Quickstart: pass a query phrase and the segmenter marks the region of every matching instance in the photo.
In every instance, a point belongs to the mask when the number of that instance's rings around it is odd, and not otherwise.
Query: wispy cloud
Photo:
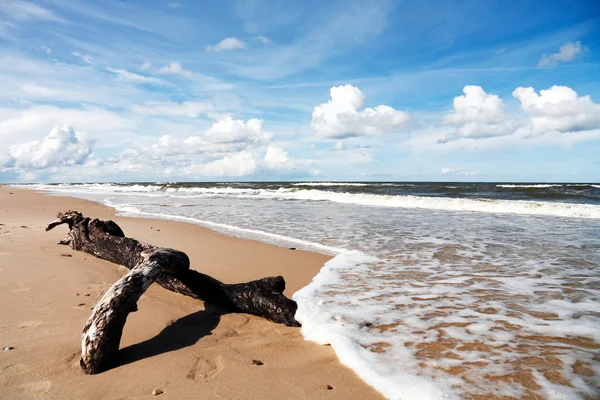
[[[38,5],[26,1],[4,0],[0,8],[0,14],[5,14],[15,19],[20,20],[36,19],[54,21],[64,22],[64,20],[51,11]]]
[[[244,42],[234,37],[228,37],[216,44],[207,46],[207,51],[213,51],[217,52],[222,51],[226,51],[240,49],[247,49],[247,44]]]
[[[81,59],[84,62],[88,64],[93,64],[92,60],[94,59],[89,55],[84,54],[79,52],[73,52],[72,54],[77,57]]]
[[[273,41],[269,38],[265,36],[257,36],[253,38],[253,39],[265,45],[273,44]]]
[[[580,41],[572,42],[561,45],[558,52],[550,54],[544,54],[538,63],[537,67],[544,67],[557,65],[561,63],[564,63],[573,61],[580,55],[584,52],[588,51],[589,49],[582,45]]]
[[[177,2],[172,2],[168,3],[168,5],[170,8],[177,9],[182,7],[182,4]]]
[[[170,85],[168,82],[158,78],[144,76],[130,72],[124,69],[115,69],[110,67],[105,69],[123,79],[138,83],[156,85],[165,86]]]

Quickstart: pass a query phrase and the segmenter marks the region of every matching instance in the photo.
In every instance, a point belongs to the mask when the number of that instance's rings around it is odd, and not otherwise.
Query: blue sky
[[[600,173],[600,7],[592,1],[360,1],[316,2],[267,1],[115,0],[80,1],[44,0],[34,1],[0,0],[0,182],[31,181],[314,180],[538,181],[599,182]]]

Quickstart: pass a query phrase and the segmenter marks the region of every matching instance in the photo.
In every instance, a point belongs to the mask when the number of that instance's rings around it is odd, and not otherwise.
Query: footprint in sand
[[[52,385],[50,380],[42,380],[40,381],[33,381],[20,385],[20,389],[21,388],[30,396],[35,397],[35,395],[47,393],[50,389]]]
[[[29,328],[33,328],[38,326],[42,324],[42,322],[33,320],[34,321],[26,321],[19,324],[19,329]]]
[[[187,378],[193,380],[201,379],[206,383],[219,373],[223,368],[222,363],[220,359],[222,357],[218,357],[214,360],[209,360],[203,357],[197,357],[194,363],[188,372]]]
[[[17,293],[26,292],[30,290],[30,288],[26,286],[22,285],[24,284],[18,283],[19,287],[16,288],[12,290],[13,293]]]

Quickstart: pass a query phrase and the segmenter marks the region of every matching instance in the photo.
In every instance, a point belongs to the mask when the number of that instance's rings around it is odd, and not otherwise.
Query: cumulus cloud
[[[513,96],[521,102],[521,107],[530,117],[529,123],[533,136],[555,131],[560,133],[600,129],[600,104],[594,103],[589,96],[579,96],[573,89],[563,86],[553,86],[549,89],[540,91],[538,95],[533,88],[519,87],[513,91]]]
[[[282,148],[274,146],[269,146],[265,155],[264,159],[266,163],[269,168],[287,168],[291,167],[291,161],[289,156],[287,152]]]
[[[263,120],[254,118],[249,120],[245,123],[241,120],[233,120],[230,116],[213,124],[211,128],[206,132],[205,137],[207,140],[217,143],[234,143],[238,142],[251,143],[263,143],[271,139],[275,135],[271,132],[264,132],[262,128]]]
[[[227,155],[220,159],[203,164],[193,164],[190,166],[182,169],[182,173],[186,175],[193,175],[198,174],[204,176],[220,176],[237,177],[249,175],[255,172],[258,167],[258,161],[252,152],[248,151],[240,151],[242,152]]]
[[[176,2],[171,2],[169,4],[168,2],[168,6],[171,8],[176,9],[183,7],[182,6],[180,3]]]
[[[227,117],[215,123],[201,135],[179,138],[168,135],[163,136],[155,142],[141,143],[124,151],[120,156],[107,160],[105,167],[108,171],[122,171],[139,173],[148,172],[156,174],[158,169],[160,175],[183,176],[227,176],[236,177],[251,174],[260,169],[262,164],[269,165],[281,165],[290,159],[287,155],[276,148],[267,151],[263,162],[259,156],[273,136],[273,133],[264,131],[262,126],[263,121],[259,119],[237,120]]]
[[[64,125],[59,127],[55,127],[43,140],[36,140],[16,145],[11,146],[9,153],[10,158],[4,161],[4,167],[10,166],[20,169],[43,169],[52,167],[83,164],[88,158],[92,151],[91,143],[89,143],[69,125]]]
[[[43,45],[41,47],[40,45],[40,50],[47,54],[51,54],[52,53],[52,49],[47,46]]]
[[[344,145],[343,141],[339,140],[335,143],[334,148],[334,150],[340,150],[344,149]]]
[[[539,61],[537,66],[540,67],[552,66],[572,61],[579,55],[583,52],[588,50],[586,47],[582,46],[581,41],[572,42],[562,45],[557,53],[548,54],[544,54]]]
[[[443,174],[447,174],[455,172],[456,170],[451,168],[443,167],[442,169],[441,167],[440,173]]]
[[[0,150],[0,171],[5,170],[6,170],[15,166],[16,160],[7,152]]]
[[[438,143],[446,143],[455,140],[467,138],[476,139],[508,135],[514,131],[515,125],[515,121],[505,119],[503,103],[499,96],[492,94],[488,94],[479,86],[468,85],[463,88],[464,95],[455,97],[453,103],[454,112],[446,115],[442,119],[442,124],[451,125],[455,127],[455,131],[438,140]]]
[[[179,75],[184,76],[191,76],[192,72],[183,68],[179,62],[174,61],[169,64],[162,67],[159,70],[160,73],[171,74]]]
[[[228,37],[216,44],[207,46],[207,51],[217,51],[215,52],[241,49],[246,49],[248,44],[234,37]]]
[[[107,68],[106,70],[118,76],[119,78],[142,84],[148,84],[162,86],[168,86],[169,83],[159,78],[149,77],[133,73],[128,71],[124,69]]]
[[[376,135],[392,131],[398,128],[410,120],[408,114],[385,105],[380,105],[374,108],[366,108],[359,111],[364,105],[365,95],[356,87],[349,84],[330,88],[331,99],[326,103],[315,107],[312,113],[312,120],[310,125],[316,135],[324,138],[337,139],[366,135]]]

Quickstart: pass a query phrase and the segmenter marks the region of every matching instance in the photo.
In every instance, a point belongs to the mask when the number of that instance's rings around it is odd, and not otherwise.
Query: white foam
[[[293,298],[298,304],[296,319],[302,323],[302,332],[305,338],[320,344],[330,344],[335,351],[341,363],[352,369],[366,382],[372,386],[389,399],[420,400],[452,399],[457,398],[449,389],[431,379],[404,372],[397,366],[393,368],[379,360],[375,354],[360,346],[359,341],[364,335],[356,324],[344,322],[344,317],[335,313],[322,299],[322,292],[323,288],[340,281],[337,269],[351,268],[355,265],[373,261],[373,258],[360,252],[352,252],[336,256],[325,265],[311,283],[294,294]],[[366,312],[361,309],[360,314]],[[411,357],[407,352],[406,356]]]
[[[505,184],[503,185],[496,185],[496,187],[507,188],[543,188],[556,187],[560,187],[564,185],[556,184],[532,184],[528,185],[514,184]]]
[[[299,183],[294,183],[291,185],[296,186],[354,186],[358,187],[363,186],[368,186],[371,184],[363,183],[339,182],[297,182]]]
[[[147,212],[142,211],[137,208],[130,205],[117,205],[107,200],[106,205],[114,208],[127,216],[147,216],[153,218],[167,219],[172,220],[188,222],[207,227],[224,229],[230,232],[236,232],[249,234],[253,237],[273,239],[277,241],[282,242],[299,245],[308,248],[317,250],[331,254],[344,254],[352,251],[346,249],[329,246],[318,243],[307,241],[286,236],[254,229],[243,228],[227,224],[213,222],[196,218],[161,213]]]

